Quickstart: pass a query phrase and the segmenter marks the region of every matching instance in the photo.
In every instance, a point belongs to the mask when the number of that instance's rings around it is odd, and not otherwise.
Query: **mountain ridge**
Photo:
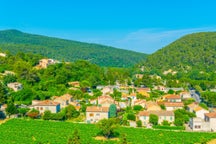
[[[92,62],[101,66],[122,67],[129,67],[134,65],[139,62],[144,61],[146,58],[147,54],[116,48],[99,44],[89,43],[63,39],[61,38],[50,37],[41,35],[25,33],[15,29],[6,30],[0,31],[0,48],[4,50],[8,50],[14,54],[18,52],[30,52],[36,54],[40,54],[46,57],[55,58],[53,59],[68,61],[73,61],[81,59],[88,60]]]

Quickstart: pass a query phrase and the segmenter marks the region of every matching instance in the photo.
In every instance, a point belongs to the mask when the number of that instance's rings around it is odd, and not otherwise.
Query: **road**
[[[190,90],[190,95],[191,93],[192,98],[194,98],[196,102],[200,103],[201,102],[200,95],[195,92],[195,90]]]

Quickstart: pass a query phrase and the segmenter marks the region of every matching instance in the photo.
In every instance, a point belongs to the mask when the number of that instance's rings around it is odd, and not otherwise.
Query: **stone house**
[[[141,120],[143,125],[146,126],[150,124],[149,121],[151,113],[152,114],[157,115],[158,117],[158,124],[160,124],[165,120],[166,120],[171,123],[173,123],[175,118],[174,117],[174,112],[172,111],[165,111],[162,110],[158,111],[143,111],[139,112],[138,116],[136,117],[140,120]]]
[[[97,123],[99,120],[104,119],[108,119],[109,117],[109,107],[104,107],[92,106],[88,106],[86,110],[86,122],[89,123]]]
[[[16,92],[22,89],[23,88],[22,84],[17,82],[12,82],[14,83],[8,83],[7,86],[12,89]]]
[[[33,108],[39,111],[39,113],[44,113],[44,111],[48,110],[52,112],[50,113],[56,113],[60,111],[60,103],[49,100],[40,101],[38,100],[33,100],[32,103],[33,104],[29,106],[30,109],[34,109]]]
[[[54,102],[56,102],[60,103],[60,107],[63,108],[64,108],[70,104],[73,100],[73,97],[69,94],[64,94],[64,95],[57,97],[59,96],[54,96],[53,99]]]

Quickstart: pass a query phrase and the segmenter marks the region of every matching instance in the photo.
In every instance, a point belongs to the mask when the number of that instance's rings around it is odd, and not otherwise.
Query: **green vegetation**
[[[214,71],[216,70],[215,63],[216,65],[216,58],[215,60],[216,50],[216,33],[214,32],[204,32],[200,33],[196,33],[187,35],[181,38],[167,46],[159,50],[147,58],[146,65],[152,68],[155,68],[162,71],[170,69],[176,70],[187,71],[193,70],[195,73],[195,70]],[[205,77],[205,76],[200,74],[200,78]],[[196,75],[191,75],[191,77],[196,77]]]
[[[150,114],[149,118],[149,122],[154,125],[158,125],[158,119],[159,119],[157,115],[153,114]]]
[[[13,119],[1,125],[0,126],[0,143],[8,144],[15,143],[25,143],[32,144],[39,143],[62,144],[66,144],[71,134],[75,129],[79,129],[78,135],[80,138],[80,143],[84,144],[91,143],[101,143],[103,142],[94,139],[98,132],[100,132],[99,128],[94,125],[86,124],[82,124],[63,122],[42,121],[34,120],[29,120]],[[188,132],[179,132],[158,130],[154,130],[139,128],[128,128],[120,127],[115,130],[121,134],[125,134],[127,136],[124,136],[128,143],[135,144],[143,144],[144,141],[147,144],[153,144],[157,143],[164,144],[173,143],[177,144],[188,143],[197,143],[206,142],[210,140],[216,138],[216,133],[210,133],[194,132],[196,133]],[[117,141],[112,141],[108,140],[107,143],[111,144],[118,143]]]
[[[7,30],[3,31],[0,31],[0,47],[4,50],[10,51],[11,53],[15,54],[19,52],[26,52],[31,53],[38,54],[61,61],[63,60],[72,62],[80,59],[89,61],[98,65],[102,66],[123,67],[127,67],[132,66],[137,63],[145,60],[147,55],[141,53],[110,47],[97,44],[93,44],[80,42],[49,37],[24,33],[16,30]]]

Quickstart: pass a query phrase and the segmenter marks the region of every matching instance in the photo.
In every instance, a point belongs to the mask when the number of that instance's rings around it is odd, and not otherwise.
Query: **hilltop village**
[[[18,118],[27,117],[35,119],[54,120],[68,120],[81,123],[94,124],[103,119],[115,118],[119,119],[119,123],[124,126],[133,127],[138,127],[153,128],[166,126],[169,130],[170,127],[181,127],[182,130],[191,131],[216,131],[216,113],[214,107],[209,107],[201,102],[200,95],[196,90],[182,87],[167,87],[160,76],[156,75],[151,75],[147,78],[160,81],[159,85],[154,84],[152,88],[145,85],[136,85],[132,80],[131,84],[119,82],[117,79],[114,84],[100,85],[95,85],[94,87],[90,87],[82,82],[78,81],[71,81],[67,82],[69,93],[64,93],[58,96],[54,95],[48,98],[42,99],[37,97],[27,104],[22,102],[16,103],[16,101],[4,102],[2,101],[0,109],[1,111],[1,118]],[[18,93],[26,88],[22,83],[11,79],[16,76],[16,72],[5,70],[1,74],[2,84],[6,86],[9,91],[13,93]],[[35,71],[46,69],[51,66],[60,64],[61,62],[51,59],[40,59],[34,67]],[[141,81],[145,78],[145,74],[137,73],[134,76],[135,81]],[[164,75],[171,73],[173,75],[177,72],[170,70],[164,72]],[[4,58],[8,56],[4,53],[0,53],[0,57]],[[140,71],[144,71],[144,67],[140,67]],[[6,84],[3,81],[8,80]],[[81,93],[85,95],[81,97]]]

